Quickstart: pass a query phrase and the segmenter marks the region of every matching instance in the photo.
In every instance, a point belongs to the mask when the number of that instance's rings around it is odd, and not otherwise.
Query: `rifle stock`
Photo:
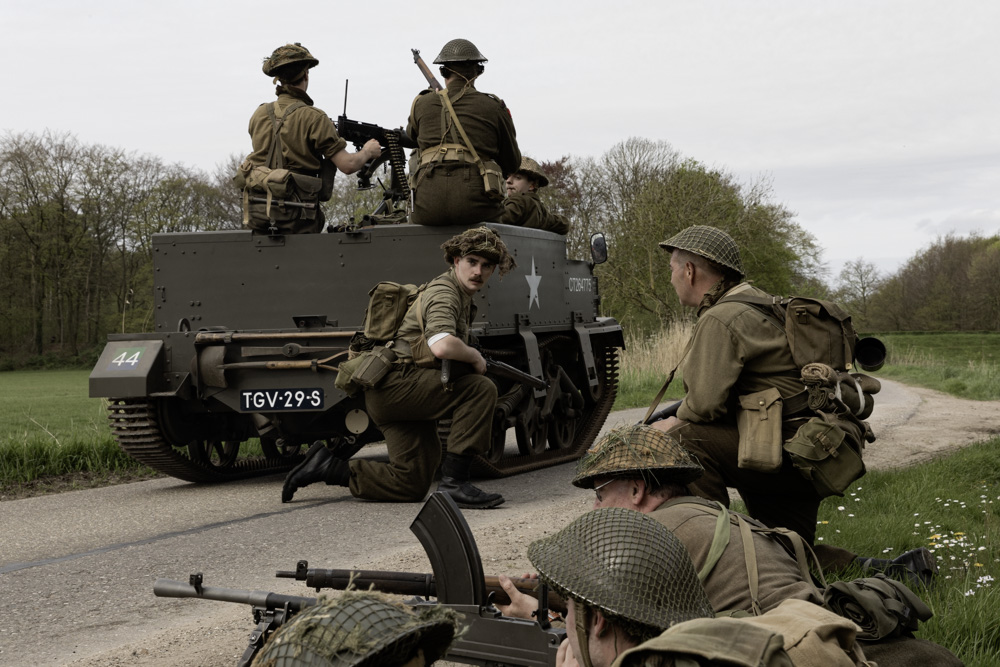
[[[438,81],[421,57],[418,49],[410,49],[414,57],[414,61],[427,81],[432,90],[439,91],[443,89],[442,84]]]
[[[677,401],[660,410],[655,412],[643,423],[649,425],[661,420],[666,419],[672,416],[676,416],[677,411],[682,402],[683,401]]]
[[[486,365],[486,374],[505,378],[528,386],[534,389],[547,389],[549,385],[547,381],[531,375],[515,367],[483,355]],[[454,381],[458,378],[473,372],[472,366],[468,363],[447,359],[442,359],[442,371],[441,378],[442,384],[447,385]]]

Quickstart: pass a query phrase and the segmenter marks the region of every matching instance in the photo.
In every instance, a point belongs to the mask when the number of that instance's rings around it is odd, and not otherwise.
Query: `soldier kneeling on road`
[[[312,445],[304,461],[289,473],[282,488],[282,502],[289,502],[299,488],[317,482],[348,487],[355,497],[377,501],[418,502],[426,496],[440,463],[442,478],[438,490],[448,493],[460,507],[476,509],[496,507],[505,501],[500,494],[482,491],[469,482],[473,456],[486,453],[492,442],[492,422],[497,396],[497,386],[485,376],[486,362],[480,352],[469,345],[469,328],[477,313],[473,298],[497,269],[501,277],[516,265],[501,238],[488,227],[476,227],[451,238],[441,246],[450,269],[429,283],[410,307],[399,328],[392,348],[397,359],[379,383],[365,392],[366,409],[386,439],[389,462],[337,459],[321,441]],[[475,371],[457,378],[447,388],[442,384],[440,366],[443,359],[466,363]],[[452,419],[444,461],[437,431],[437,419]]]

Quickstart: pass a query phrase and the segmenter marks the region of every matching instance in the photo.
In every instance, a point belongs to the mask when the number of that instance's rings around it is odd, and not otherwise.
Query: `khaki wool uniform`
[[[445,161],[427,163],[411,169],[411,182],[413,186],[413,210],[410,216],[410,223],[425,225],[470,225],[482,222],[499,222],[504,210],[502,200],[492,198],[486,194],[482,175],[468,150],[460,158],[453,150]],[[456,114],[481,160],[496,162],[505,178],[520,167],[521,156],[512,119],[503,101],[492,95],[480,92],[457,76],[446,88]],[[425,152],[445,144],[465,144],[439,94],[424,90],[412,103],[407,133],[417,144],[416,155],[433,155]]]
[[[541,200],[537,192],[510,194],[504,201],[504,212],[500,222],[512,225],[549,231],[564,235],[568,233],[570,226],[565,217],[550,212]]]
[[[738,467],[738,431],[736,423],[740,396],[776,387],[786,401],[804,390],[798,367],[793,360],[784,330],[760,310],[748,304],[729,302],[699,307],[699,317],[681,367],[686,394],[677,412],[677,418],[690,423],[673,431],[683,445],[705,468],[704,475],[689,485],[694,494],[729,505],[728,487],[736,488],[745,501],[750,515],[770,527],[785,527],[796,531],[810,544],[814,542],[819,498],[810,482],[802,477],[786,456],[779,472],[767,473]],[[807,410],[790,415],[786,410],[782,437],[789,439],[811,413]],[[742,282],[725,293],[770,296],[761,290]]]
[[[380,501],[416,502],[423,499],[432,483],[441,459],[442,450],[435,420],[451,417],[452,421],[447,447],[449,453],[464,456],[485,453],[491,444],[493,415],[497,397],[496,385],[484,375],[470,374],[457,378],[449,392],[442,386],[440,368],[421,368],[414,365],[403,347],[396,363],[378,386],[365,392],[366,405],[370,415],[385,437],[390,462],[350,459],[350,491],[355,497]],[[476,311],[471,296],[463,290],[452,269],[430,283],[419,298],[423,327],[419,324],[415,307],[410,307],[397,334],[397,339],[406,339],[412,346],[422,333],[426,340],[438,333],[450,333],[468,344],[469,328]]]
[[[762,612],[776,607],[785,599],[794,598],[821,605],[823,600],[814,584],[804,579],[796,561],[777,540],[760,533],[752,533],[758,576],[758,599]],[[729,543],[707,578],[702,583],[715,612],[738,610],[752,612],[753,608],[750,594],[744,545],[735,513],[731,513]],[[704,508],[712,504],[704,499],[690,496],[682,496],[667,501],[649,514],[676,535],[686,547],[698,572],[708,559],[716,528],[717,516]],[[744,521],[754,525],[760,525],[754,519],[741,515]]]
[[[306,93],[282,86],[278,88],[279,93],[274,108],[275,115],[280,118],[286,108],[299,101],[306,104],[293,110],[283,121],[279,134],[281,138],[283,166],[293,172],[316,177],[320,176],[321,160],[332,160],[333,156],[346,148],[347,143],[337,132],[334,124],[327,114],[313,105],[313,101]],[[252,164],[265,166],[272,141],[274,125],[269,116],[266,104],[262,104],[254,112],[249,123],[249,133],[252,139],[253,151],[248,158]],[[308,227],[295,230],[301,232],[320,232],[324,221],[321,209],[317,208],[316,220],[301,221]]]

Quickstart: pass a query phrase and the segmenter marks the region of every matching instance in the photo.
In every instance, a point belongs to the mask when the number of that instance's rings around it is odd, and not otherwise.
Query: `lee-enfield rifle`
[[[416,144],[405,132],[402,128],[389,129],[373,124],[348,119],[346,114],[348,85],[349,81],[345,81],[344,112],[337,119],[337,131],[340,136],[360,150],[368,140],[375,139],[383,147],[380,156],[368,162],[357,173],[359,189],[368,189],[372,188],[371,179],[379,167],[388,162],[390,169],[390,184],[384,188],[383,201],[374,213],[383,213],[393,205],[406,200],[409,196],[409,188],[405,168],[405,156],[402,148],[416,148]]]
[[[488,593],[478,548],[467,522],[452,498],[441,492],[434,492],[409,527],[425,549],[433,569],[433,589],[438,601],[414,598],[405,601],[413,607],[438,604],[458,612],[464,632],[449,648],[443,659],[467,664],[498,667],[554,667],[557,650],[566,634],[565,628],[552,628],[548,621],[549,593],[543,585],[535,589],[539,602],[535,621],[504,617],[493,604],[494,596]],[[157,579],[154,589],[156,596],[177,597],[193,597],[252,605],[257,626],[238,666],[249,665],[271,634],[300,610],[316,603],[316,598],[284,595],[266,592],[203,586],[201,574],[196,574],[186,583],[164,579]],[[309,583],[309,567],[305,564],[305,581]],[[412,575],[426,579],[427,574]]]
[[[495,360],[483,354],[486,365],[486,373],[518,382],[539,390],[548,388],[548,382],[544,380],[531,375],[515,367],[500,361]],[[472,366],[468,363],[446,359],[441,359],[441,380],[444,385],[448,385],[458,378],[473,372]]]
[[[443,89],[442,84],[438,81],[420,55],[420,51],[416,49],[411,49],[414,59],[415,64],[416,64],[432,89],[436,91],[439,91]]]

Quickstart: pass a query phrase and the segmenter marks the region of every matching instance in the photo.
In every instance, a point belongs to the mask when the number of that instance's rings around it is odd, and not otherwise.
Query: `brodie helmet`
[[[452,62],[475,62],[484,63],[489,61],[479,51],[477,47],[469,40],[458,38],[447,42],[433,62],[435,64],[444,64]]]
[[[675,248],[687,251],[706,258],[720,265],[737,273],[742,278],[745,274],[738,246],[729,234],[715,227],[703,225],[696,225],[683,230],[669,239],[660,242],[659,246],[668,252],[672,252]]]
[[[591,447],[579,461],[576,475],[572,481],[575,486],[582,488],[593,488],[597,479],[603,477],[630,479],[640,478],[658,485],[669,483],[686,484],[703,475],[703,468],[683,447],[675,437],[645,424],[639,424],[610,430],[598,443]]]
[[[497,233],[485,226],[469,229],[451,238],[441,245],[441,249],[445,251],[445,261],[451,264],[455,258],[460,258],[470,254],[474,254],[482,257],[495,264],[501,278],[512,269],[516,267],[516,262]]]
[[[321,599],[320,603],[304,610],[274,633],[252,664],[273,667],[369,667],[400,666],[406,664],[422,651],[426,664],[430,664],[443,656],[455,635],[457,614],[438,605],[424,606],[414,610],[401,603],[392,601],[376,593],[349,591],[335,600]]]
[[[308,69],[317,66],[320,62],[308,50],[299,43],[289,43],[275,49],[269,57],[264,60],[262,68],[264,74],[271,77],[277,77],[285,81],[295,81]]]
[[[550,182],[542,170],[540,165],[534,159],[527,157],[522,157],[521,164],[515,173],[521,173],[536,181],[538,188],[545,187]]]
[[[677,537],[657,520],[637,511],[621,508],[601,508],[582,515],[557,533],[529,544],[527,556],[543,581],[570,602],[601,610],[604,615],[621,626],[635,638],[644,640],[657,635],[674,624],[694,619],[714,617],[714,612],[695,570],[687,549]],[[583,628],[582,647],[586,645],[585,614],[577,613],[577,633]]]

